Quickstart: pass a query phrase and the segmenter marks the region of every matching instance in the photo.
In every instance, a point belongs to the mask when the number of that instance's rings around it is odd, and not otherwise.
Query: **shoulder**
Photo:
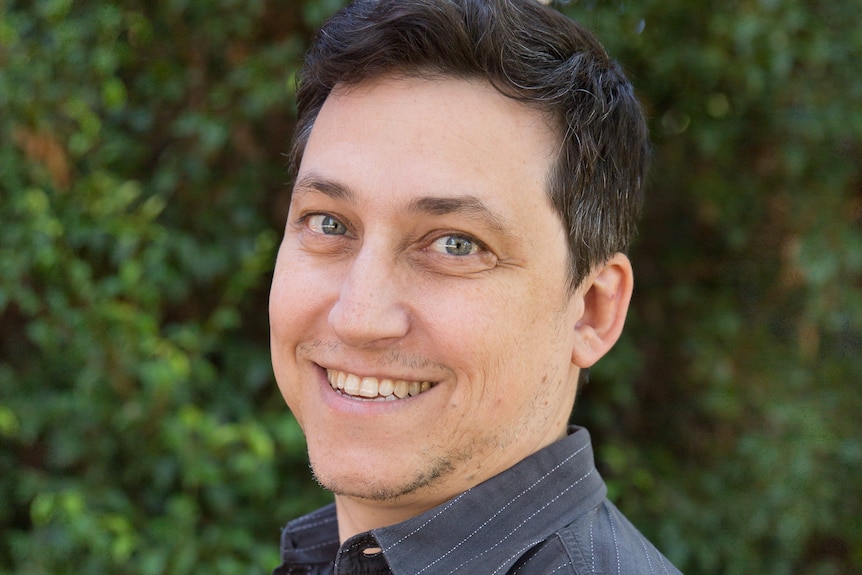
[[[508,573],[512,575],[668,575],[682,575],[609,500],[603,502],[528,551]]]
[[[577,560],[583,573],[610,574],[679,575],[679,571],[669,562],[611,502],[606,499],[580,519],[558,533],[559,537],[572,552],[573,559]]]

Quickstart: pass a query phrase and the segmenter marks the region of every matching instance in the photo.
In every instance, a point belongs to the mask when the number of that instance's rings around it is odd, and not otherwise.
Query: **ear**
[[[633,289],[633,270],[629,260],[623,253],[617,253],[606,262],[594,269],[578,288],[574,297],[582,299],[581,305],[572,307],[583,311],[575,324],[575,335],[572,356],[572,363],[581,368],[588,368],[609,351],[619,338],[623,328]]]

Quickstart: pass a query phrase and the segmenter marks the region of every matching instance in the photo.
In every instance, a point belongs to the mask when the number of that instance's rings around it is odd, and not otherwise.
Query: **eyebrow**
[[[351,202],[355,201],[356,195],[352,189],[348,186],[335,181],[324,178],[312,173],[298,179],[294,184],[291,196],[300,195],[305,192],[316,192],[321,193],[333,199],[343,200]]]
[[[433,196],[416,197],[410,200],[407,209],[408,213],[415,215],[440,216],[455,214],[464,216],[484,223],[500,233],[506,233],[511,226],[507,226],[506,219],[494,211],[479,197],[467,194],[465,195],[441,197]],[[297,180],[294,185],[293,195],[299,195],[310,192],[317,192],[333,199],[355,202],[358,195],[348,185],[310,173]]]
[[[421,197],[412,199],[407,209],[410,213],[423,215],[438,216],[457,214],[482,221],[498,232],[505,233],[508,227],[504,218],[496,213],[480,198],[470,195],[451,197]]]

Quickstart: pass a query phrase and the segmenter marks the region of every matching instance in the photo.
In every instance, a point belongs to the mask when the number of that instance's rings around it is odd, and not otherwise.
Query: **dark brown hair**
[[[572,287],[576,287],[590,270],[618,252],[625,252],[636,230],[649,154],[648,132],[641,107],[627,78],[591,33],[557,11],[534,0],[357,0],[332,17],[317,33],[299,75],[297,97],[298,123],[290,161],[295,174],[317,114],[335,85],[354,85],[383,74],[411,76],[481,78],[491,83],[501,93],[543,112],[560,135],[559,155],[549,176],[548,193],[566,228],[570,253]]]

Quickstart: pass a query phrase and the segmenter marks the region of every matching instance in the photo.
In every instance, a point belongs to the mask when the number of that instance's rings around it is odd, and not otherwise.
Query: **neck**
[[[335,495],[335,502],[338,521],[339,538],[341,543],[353,536],[374,529],[396,524],[416,516],[435,506],[437,503],[430,505],[426,502],[423,504],[407,502],[400,503],[392,502],[383,502],[341,495]]]

